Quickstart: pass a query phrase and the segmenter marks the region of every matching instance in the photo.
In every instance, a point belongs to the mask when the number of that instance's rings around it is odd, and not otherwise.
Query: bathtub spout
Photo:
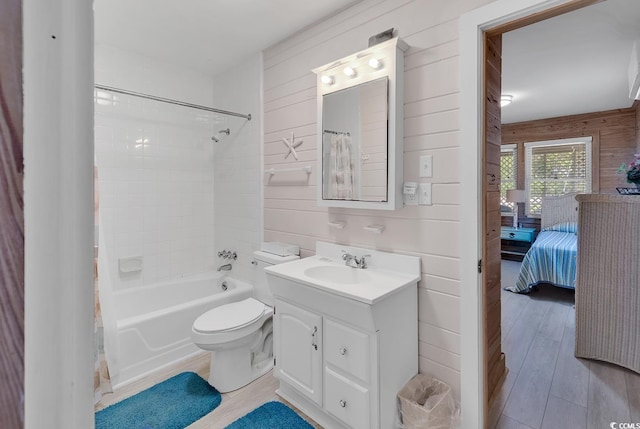
[[[229,263],[230,264],[225,264],[218,267],[217,271],[230,271],[232,269],[232,265]]]

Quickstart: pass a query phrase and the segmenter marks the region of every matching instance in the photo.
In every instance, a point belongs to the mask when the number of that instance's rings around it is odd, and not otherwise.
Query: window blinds
[[[525,208],[528,216],[540,216],[542,207],[542,198],[546,196],[556,196],[571,193],[590,193],[592,169],[591,162],[591,137],[582,137],[584,138],[525,143],[525,187],[528,196]]]

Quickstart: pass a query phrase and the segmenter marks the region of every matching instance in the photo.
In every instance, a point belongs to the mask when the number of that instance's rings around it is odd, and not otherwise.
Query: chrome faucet
[[[345,265],[351,267],[355,268],[366,269],[367,267],[366,261],[365,257],[372,257],[368,254],[364,255],[359,258],[343,250],[342,258],[345,262]]]
[[[217,271],[230,271],[232,269],[232,265],[229,263],[227,264],[225,264],[218,267]]]

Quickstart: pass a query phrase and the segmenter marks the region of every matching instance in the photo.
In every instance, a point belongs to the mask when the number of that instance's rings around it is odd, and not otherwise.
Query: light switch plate
[[[422,155],[419,159],[420,164],[419,165],[419,169],[420,177],[424,178],[428,178],[432,177],[433,172],[432,171],[432,165],[433,159],[432,155]]]
[[[417,194],[418,194],[419,205],[432,205],[432,183],[420,183]]]

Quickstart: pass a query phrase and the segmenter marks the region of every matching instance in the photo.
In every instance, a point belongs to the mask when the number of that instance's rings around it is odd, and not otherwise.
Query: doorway
[[[497,390],[506,372],[500,340],[500,223],[499,200],[496,196],[499,182],[499,146],[500,124],[499,117],[500,85],[501,35],[506,32],[596,3],[601,0],[552,0],[530,1],[523,5],[501,0],[461,16],[461,83],[462,155],[461,163],[464,174],[461,181],[462,213],[462,235],[465,239],[461,260],[461,284],[462,342],[461,346],[462,414],[464,425],[486,426],[491,393]]]

